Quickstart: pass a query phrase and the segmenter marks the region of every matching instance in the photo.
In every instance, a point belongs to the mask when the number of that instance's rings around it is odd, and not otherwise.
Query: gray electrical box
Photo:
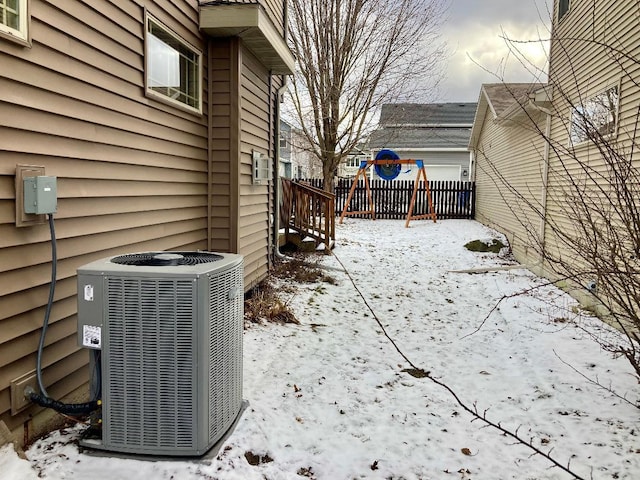
[[[35,176],[33,177],[28,177],[24,179],[24,209],[26,214],[51,214],[57,212],[57,178],[52,176]]]

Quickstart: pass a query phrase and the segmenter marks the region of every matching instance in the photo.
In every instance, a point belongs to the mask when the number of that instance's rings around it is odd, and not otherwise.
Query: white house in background
[[[278,173],[280,177],[295,179],[305,179],[322,178],[322,165],[315,155],[311,152],[312,148],[301,131],[284,120],[280,120],[280,125],[278,145],[279,151],[279,158]]]
[[[355,177],[360,167],[362,161],[369,160],[369,155],[364,146],[359,146],[352,150],[344,161],[339,164],[337,174],[338,178],[345,178],[349,179]]]
[[[392,149],[403,159],[419,159],[424,161],[429,181],[468,181],[471,177],[471,155],[468,148],[477,103],[437,103],[423,104],[403,103],[382,105],[379,128],[372,133],[369,139],[369,146],[373,159],[381,149]],[[396,180],[415,180],[417,167],[413,165],[404,165]],[[373,178],[378,178],[374,171]]]
[[[292,152],[291,143],[292,127],[286,122],[280,119],[278,142],[279,140],[278,151],[278,176],[286,178],[292,178],[292,169],[291,150]]]

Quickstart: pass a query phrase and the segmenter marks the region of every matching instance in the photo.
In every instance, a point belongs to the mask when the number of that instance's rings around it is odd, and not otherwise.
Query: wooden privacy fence
[[[475,215],[475,182],[447,181],[430,181],[429,186],[434,209],[438,219],[473,219]],[[405,180],[388,181],[375,179],[369,181],[373,199],[376,218],[385,219],[405,219],[414,188],[414,181]],[[336,182],[335,193],[335,213],[338,217],[343,210],[348,194],[353,182],[349,179],[340,179]],[[355,211],[368,210],[368,201],[364,181],[359,181],[357,185],[349,206],[348,211]],[[428,214],[428,202],[426,196],[426,191],[421,184],[418,189],[413,215]],[[318,189],[322,189],[323,183],[322,179],[308,179],[303,181],[312,185]],[[355,218],[368,217],[368,215],[354,215]]]

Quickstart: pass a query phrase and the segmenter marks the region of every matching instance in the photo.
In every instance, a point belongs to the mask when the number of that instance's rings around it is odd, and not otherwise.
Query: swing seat
[[[394,179],[400,174],[401,170],[401,166],[398,162],[397,164],[375,164],[374,168],[377,175],[383,179],[389,181]],[[387,149],[383,149],[376,155],[375,160],[399,160],[400,158],[393,150]]]

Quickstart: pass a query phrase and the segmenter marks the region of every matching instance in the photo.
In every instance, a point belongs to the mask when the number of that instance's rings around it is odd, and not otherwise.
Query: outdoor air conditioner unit
[[[242,411],[243,264],[240,255],[205,252],[148,252],[111,257],[90,263],[78,269],[78,339],[81,346],[91,349],[91,388],[101,394],[101,428],[90,427],[81,442],[83,446],[105,450],[138,454],[199,456],[204,454],[225,435]]]

